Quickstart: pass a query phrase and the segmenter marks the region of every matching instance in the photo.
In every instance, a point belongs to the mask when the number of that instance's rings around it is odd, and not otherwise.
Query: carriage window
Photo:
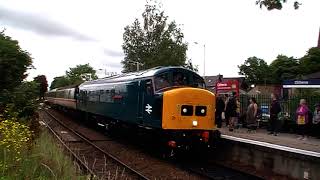
[[[158,90],[165,88],[170,86],[169,79],[169,74],[167,73],[163,73],[165,74],[161,74],[155,77],[155,89]]]
[[[187,75],[181,72],[174,72],[173,75],[173,85],[176,86],[183,86],[188,85],[188,77],[186,76]]]

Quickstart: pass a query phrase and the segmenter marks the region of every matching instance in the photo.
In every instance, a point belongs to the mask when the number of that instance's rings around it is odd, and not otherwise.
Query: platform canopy
[[[320,88],[320,79],[312,79],[308,80],[287,80],[283,81],[283,88]]]

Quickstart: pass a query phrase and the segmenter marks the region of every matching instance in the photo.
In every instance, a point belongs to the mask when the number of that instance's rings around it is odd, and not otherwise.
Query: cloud
[[[103,51],[105,55],[115,57],[123,57],[124,56],[123,52],[111,50],[112,49],[104,49],[104,51]]]
[[[89,36],[76,31],[73,29],[53,20],[45,17],[40,14],[35,14],[27,12],[16,11],[11,9],[3,8],[5,7],[0,7],[0,19],[2,22],[2,24],[4,24],[25,30],[27,30],[40,34],[47,36],[63,36],[70,37],[77,40],[86,41],[95,41],[97,40]]]

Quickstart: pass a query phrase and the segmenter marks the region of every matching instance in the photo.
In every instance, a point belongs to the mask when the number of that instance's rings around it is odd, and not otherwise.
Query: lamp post
[[[140,70],[140,66],[143,66],[144,64],[136,61],[128,60],[129,63],[137,65],[136,66],[138,72]]]
[[[205,59],[206,53],[206,46],[207,45],[203,44],[203,76],[205,79],[205,63],[206,57]],[[200,43],[197,42],[195,42],[193,43],[198,45]]]

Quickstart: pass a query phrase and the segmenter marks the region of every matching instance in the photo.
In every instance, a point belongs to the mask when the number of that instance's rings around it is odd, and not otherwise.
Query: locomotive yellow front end
[[[216,136],[215,121],[215,95],[209,91],[204,89],[187,87],[183,87],[169,90],[164,92],[163,97],[162,125],[162,129],[169,133],[168,138],[169,137],[168,145],[174,147],[182,146],[183,147],[188,147],[200,144],[205,144],[206,146],[210,146]]]

